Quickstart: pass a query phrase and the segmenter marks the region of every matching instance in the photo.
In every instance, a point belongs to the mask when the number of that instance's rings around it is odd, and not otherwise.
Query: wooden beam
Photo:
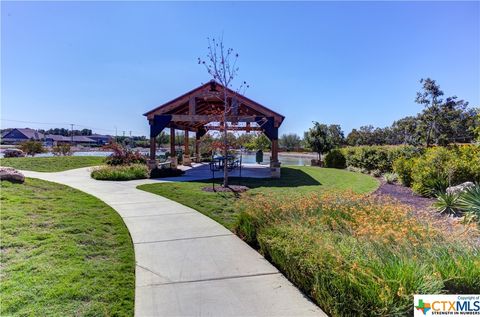
[[[260,127],[240,127],[236,126],[238,127],[228,127],[228,130],[233,131],[262,131],[264,130]],[[207,130],[211,130],[218,131],[223,130],[223,127],[219,126],[218,126],[207,125],[203,127]]]
[[[198,130],[198,128],[189,126],[187,125],[175,123],[171,122],[172,123],[169,123],[168,127],[173,128],[180,130],[185,130],[187,129],[192,132],[197,132]]]
[[[219,122],[223,121],[223,115],[178,115],[172,114],[172,122]],[[244,116],[227,116],[227,122],[255,122],[256,116],[248,116],[242,115]]]

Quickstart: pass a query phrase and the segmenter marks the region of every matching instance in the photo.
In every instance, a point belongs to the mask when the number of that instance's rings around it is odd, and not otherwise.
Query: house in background
[[[70,140],[66,140],[67,137],[61,135],[57,135],[49,134],[45,136],[45,145],[48,146],[55,146],[62,143],[66,143],[70,142]]]
[[[27,128],[15,128],[8,131],[1,136],[1,140],[2,144],[18,144],[29,140],[42,141],[44,138],[44,134],[40,133],[33,129]]]
[[[89,138],[96,141],[97,143],[97,145],[105,145],[109,143],[113,140],[112,136],[108,135],[93,134],[88,136],[88,138]]]
[[[97,141],[92,139],[88,136],[80,136],[76,135],[72,137],[73,136],[68,136],[56,135],[48,134],[50,135],[46,135],[44,140],[46,146],[55,146],[61,144],[82,145],[96,145]]]
[[[33,129],[27,128],[14,128],[2,132],[0,140],[2,144],[18,144],[30,140],[41,141],[47,146],[55,146],[59,144],[84,145],[104,145],[112,141],[113,137],[106,135],[94,134],[90,136],[76,135],[72,136],[68,136],[49,134],[44,134]]]

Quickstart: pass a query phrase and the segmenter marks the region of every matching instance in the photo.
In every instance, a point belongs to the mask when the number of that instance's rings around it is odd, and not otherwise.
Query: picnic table
[[[210,169],[213,171],[223,170],[225,165],[226,163],[227,165],[228,172],[233,170],[241,165],[241,161],[237,158],[231,155],[230,155],[225,158],[224,156],[220,156],[214,157],[210,163]]]

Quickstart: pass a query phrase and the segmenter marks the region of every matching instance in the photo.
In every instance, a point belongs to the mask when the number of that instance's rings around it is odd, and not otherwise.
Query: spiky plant
[[[480,223],[480,184],[476,184],[475,186],[469,188],[459,196],[459,205],[462,210],[469,216],[469,218],[474,220]]]
[[[384,180],[389,184],[391,184],[396,183],[398,179],[398,175],[395,173],[385,173],[383,176]]]
[[[463,213],[461,213],[461,209],[462,209],[459,203],[459,195],[451,193],[441,192],[437,193],[437,198],[436,203],[435,201],[433,205],[437,210],[437,211],[443,214],[451,215],[455,216],[459,216]]]

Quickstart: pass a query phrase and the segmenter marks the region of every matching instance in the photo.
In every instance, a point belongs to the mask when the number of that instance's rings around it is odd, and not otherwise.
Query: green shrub
[[[472,146],[452,147],[453,148],[437,147],[428,149],[425,154],[415,160],[412,169],[412,189],[417,193],[426,196],[432,196],[438,191],[444,192],[446,187],[456,185],[468,181],[480,182],[480,146],[470,145]]]
[[[370,174],[375,177],[379,177],[383,174],[382,173],[380,170],[376,169],[375,169],[371,171]]]
[[[130,165],[106,166],[101,166],[92,170],[91,177],[97,180],[103,180],[122,181],[138,179],[144,179],[149,177],[149,171],[147,165],[137,164]]]
[[[45,152],[45,149],[40,141],[29,140],[20,144],[20,149],[27,155],[31,155],[32,157],[37,154],[39,154]]]
[[[411,146],[357,146],[355,147],[347,147],[341,150],[346,159],[347,166],[351,166],[359,168],[363,168],[369,171],[376,170],[380,170],[381,173],[391,172],[393,169],[393,161],[399,157],[410,158],[420,156],[424,149]]]
[[[404,186],[410,187],[413,181],[412,174],[413,168],[415,161],[414,157],[409,159],[404,157],[398,157],[393,163],[393,171],[397,174],[400,181]]]
[[[66,143],[62,144],[59,144],[55,146],[52,147],[52,152],[54,156],[68,156],[72,155],[71,146],[70,144]]]
[[[134,151],[121,145],[117,143],[112,143],[103,147],[104,149],[111,150],[113,153],[105,159],[106,164],[114,166],[120,165],[141,164],[146,164],[147,160],[145,156],[138,151]]]
[[[420,293],[439,294],[446,293],[477,294],[480,290],[480,260],[477,246],[459,233],[447,233],[411,216],[409,208],[394,201],[379,201],[372,197],[358,196],[346,193],[314,193],[307,195],[291,195],[287,196],[257,195],[244,200],[240,208],[241,212],[236,230],[249,243],[259,246],[262,253],[276,265],[292,282],[308,295],[330,316],[400,316],[411,315],[413,295]]]
[[[360,168],[352,166],[347,166],[346,170],[347,169],[349,171],[358,173],[369,174],[369,171],[368,170],[364,168]]]
[[[395,173],[385,173],[383,176],[384,180],[389,184],[392,184],[396,183],[398,179],[398,175]]]
[[[329,151],[325,157],[325,167],[330,168],[335,168],[342,169],[346,168],[346,161],[345,157],[341,151],[337,149],[332,149],[334,150]]]
[[[185,173],[181,170],[176,168],[155,168],[150,171],[150,178],[156,178],[175,177],[183,174]]]

